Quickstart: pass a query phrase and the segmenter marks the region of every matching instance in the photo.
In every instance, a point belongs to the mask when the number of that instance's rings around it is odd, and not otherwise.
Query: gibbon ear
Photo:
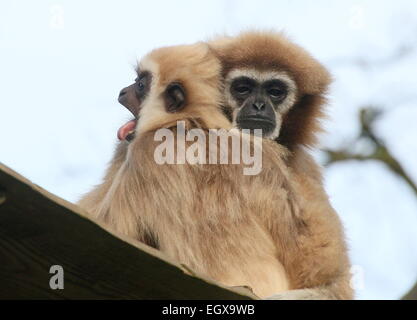
[[[166,111],[170,113],[173,113],[178,111],[184,108],[186,99],[185,90],[183,86],[179,83],[171,83],[166,89],[164,94]]]

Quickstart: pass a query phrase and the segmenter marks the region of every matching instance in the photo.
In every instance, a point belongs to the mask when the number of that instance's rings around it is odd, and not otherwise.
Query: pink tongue
[[[137,120],[132,120],[128,122],[121,127],[119,129],[117,133],[118,139],[122,141],[126,139],[127,135],[132,131],[135,130],[137,124]]]

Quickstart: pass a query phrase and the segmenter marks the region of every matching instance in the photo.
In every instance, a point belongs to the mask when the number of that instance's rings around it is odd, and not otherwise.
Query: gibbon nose
[[[265,105],[265,102],[261,101],[256,101],[258,102],[254,102],[252,106],[254,108],[257,110],[262,111],[260,110],[264,109]]]
[[[118,99],[119,103],[123,104],[124,101],[125,103],[127,91],[127,88],[125,88],[120,91]]]

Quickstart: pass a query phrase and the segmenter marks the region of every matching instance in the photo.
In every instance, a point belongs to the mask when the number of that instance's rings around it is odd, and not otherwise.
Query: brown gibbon
[[[92,218],[103,222],[116,231],[154,247],[200,274],[204,274],[226,286],[249,286],[260,298],[306,286],[324,285],[323,279],[337,285],[335,275],[342,275],[340,264],[344,251],[338,246],[340,226],[333,222],[334,230],[327,230],[332,223],[326,215],[312,216],[300,210],[303,200],[298,197],[286,164],[289,153],[286,148],[270,140],[234,130],[222,109],[221,64],[207,44],[199,43],[194,45],[167,47],[152,51],[139,63],[136,82],[120,93],[120,101],[129,107],[136,118],[119,129],[120,143],[102,182],[78,202]],[[261,170],[255,174],[245,174],[247,164],[242,147],[249,141],[249,154],[261,156]],[[237,158],[233,143],[226,143],[237,136],[242,149]],[[173,136],[170,150],[168,133],[162,143],[160,133],[168,130]],[[180,154],[185,152],[195,161],[180,161]],[[175,163],[161,162],[161,157],[169,158],[174,153]],[[165,152],[158,153],[163,143],[167,146]],[[184,133],[187,137],[184,144],[180,138]],[[215,162],[223,155],[224,163]],[[199,156],[196,161],[194,156],[197,149]]]
[[[325,115],[323,108],[326,102],[326,94],[332,78],[327,70],[305,50],[292,42],[281,33],[256,31],[243,33],[235,37],[221,37],[208,42],[222,64],[223,92],[223,110],[235,127],[241,129],[262,129],[264,139],[274,140],[288,151],[286,164],[291,175],[291,182],[296,189],[297,196],[303,199],[297,229],[292,236],[297,244],[297,253],[290,256],[283,264],[288,276],[290,290],[274,296],[275,299],[353,299],[353,291],[350,285],[350,264],[341,223],[330,203],[323,186],[322,175],[320,168],[308,152],[308,148],[314,148],[317,143],[317,133],[322,131],[320,121]]]

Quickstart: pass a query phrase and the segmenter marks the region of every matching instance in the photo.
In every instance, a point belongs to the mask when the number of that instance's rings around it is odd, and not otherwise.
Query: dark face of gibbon
[[[123,141],[125,140],[129,142],[132,141],[135,136],[135,129],[139,115],[140,110],[144,101],[148,96],[153,78],[151,73],[147,71],[139,71],[134,83],[129,86],[122,89],[119,94],[118,101],[130,111],[134,117],[134,119],[130,121],[119,129],[118,134],[119,140]],[[185,98],[185,94],[184,89],[180,83],[172,82],[166,89],[163,96],[167,112],[177,112],[184,106]]]
[[[147,71],[139,72],[137,77],[134,83],[129,86],[124,88],[120,91],[118,99],[119,103],[126,107],[133,115],[137,116],[139,112],[141,104],[146,97],[149,91],[150,85],[152,81],[152,75]]]
[[[282,121],[283,115],[292,107],[295,102],[296,92],[296,87],[295,83],[289,76],[282,72],[262,72],[246,69],[234,70],[226,76],[225,95],[225,101],[231,112],[230,118],[239,129],[262,129],[262,135],[267,138],[274,139],[278,137]]]

